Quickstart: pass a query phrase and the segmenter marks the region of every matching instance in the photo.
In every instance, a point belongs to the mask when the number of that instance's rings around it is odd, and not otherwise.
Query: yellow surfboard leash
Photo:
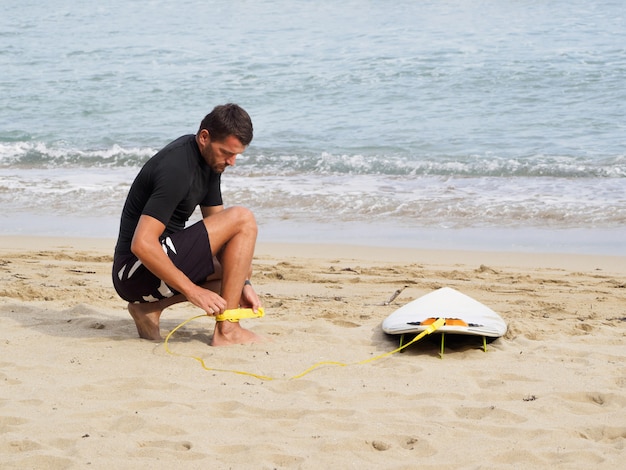
[[[445,319],[439,318],[431,324],[422,332],[410,341],[391,351],[358,362],[346,363],[334,361],[322,361],[317,363],[300,373],[289,378],[290,379],[298,379],[318,368],[325,365],[341,366],[360,365],[372,362],[392,355],[404,349],[428,335],[432,333],[445,324]],[[249,372],[232,369],[222,369],[207,366],[204,360],[200,357],[192,355],[186,355],[173,352],[169,346],[169,340],[176,331],[192,321],[200,318],[207,317],[204,313],[190,318],[181,323],[168,333],[165,339],[164,344],[165,349],[168,354],[184,357],[189,357],[199,362],[203,369],[208,371],[225,372],[248,376],[267,381],[278,380],[279,378],[257,374]],[[235,322],[245,318],[261,318],[264,314],[263,308],[259,308],[256,313],[251,309],[235,309],[227,310],[222,314],[215,317],[217,321],[228,321]]]

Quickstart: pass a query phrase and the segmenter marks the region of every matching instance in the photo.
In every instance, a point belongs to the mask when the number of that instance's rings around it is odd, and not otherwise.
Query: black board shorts
[[[197,284],[202,284],[215,270],[212,253],[207,231],[202,220],[178,232],[161,238],[161,244],[165,252],[177,268],[187,275],[191,281]],[[152,302],[178,294],[176,290],[167,285],[146,268],[133,254],[115,256],[113,267],[113,284],[119,296],[129,302]]]

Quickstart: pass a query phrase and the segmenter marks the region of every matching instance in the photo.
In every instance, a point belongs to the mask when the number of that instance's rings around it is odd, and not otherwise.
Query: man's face
[[[208,131],[202,130],[198,139],[198,143],[202,157],[214,172],[221,173],[229,166],[235,166],[236,157],[244,151],[245,147],[235,136],[231,135],[220,141],[216,141],[211,139]]]

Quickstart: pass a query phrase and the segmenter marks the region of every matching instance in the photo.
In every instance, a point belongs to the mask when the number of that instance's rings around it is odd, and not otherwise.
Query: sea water
[[[116,237],[120,211],[130,184],[144,162],[166,143],[183,134],[195,132],[203,116],[217,104],[236,101],[252,115],[256,134],[250,147],[222,177],[225,204],[249,206],[256,214],[262,241],[306,241],[439,248],[626,254],[626,8],[622,1],[388,0],[335,1],[165,0],[91,2],[25,0],[0,2],[0,234],[24,234]]]

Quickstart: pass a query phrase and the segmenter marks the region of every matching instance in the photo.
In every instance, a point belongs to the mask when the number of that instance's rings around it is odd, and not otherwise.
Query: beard
[[[216,164],[211,166],[212,171],[219,174],[223,173],[225,170],[229,165],[225,164],[218,165]]]

